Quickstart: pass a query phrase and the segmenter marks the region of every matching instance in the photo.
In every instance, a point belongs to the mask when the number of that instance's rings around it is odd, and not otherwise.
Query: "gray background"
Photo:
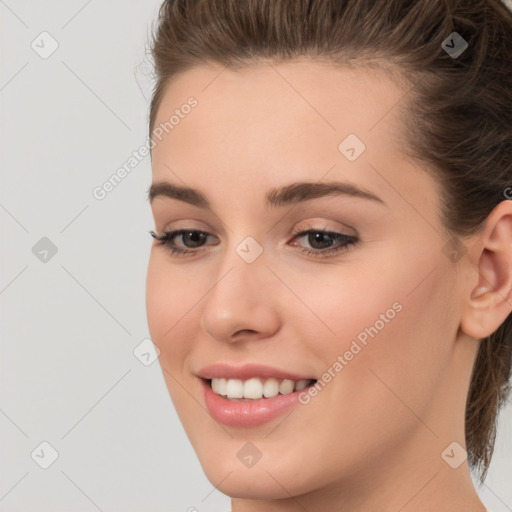
[[[146,367],[132,352],[149,335],[145,310],[145,276],[151,241],[148,231],[154,227],[146,193],[152,177],[148,155],[101,201],[91,191],[102,184],[146,142],[150,77],[145,75],[145,46],[160,0],[136,1],[63,0],[50,2],[0,0],[0,125],[2,185],[0,189],[1,262],[0,269],[1,342],[0,349],[0,512],[85,511],[213,511],[229,509],[229,500],[207,481],[176,415],[157,362]],[[495,512],[512,511],[512,488],[507,483],[512,473],[512,406],[501,415],[496,451],[486,484],[478,490],[484,502]],[[41,443],[47,441],[59,455],[47,470],[39,466],[51,462],[52,450]],[[59,48],[46,56],[55,40]]]

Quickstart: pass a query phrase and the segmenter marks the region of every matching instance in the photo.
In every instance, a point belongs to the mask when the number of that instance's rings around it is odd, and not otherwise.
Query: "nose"
[[[275,334],[279,328],[278,298],[276,294],[277,283],[274,275],[266,266],[262,257],[251,263],[246,263],[236,253],[222,268],[222,272],[217,275],[210,291],[205,297],[200,322],[202,328],[215,340],[230,343],[268,338]]]

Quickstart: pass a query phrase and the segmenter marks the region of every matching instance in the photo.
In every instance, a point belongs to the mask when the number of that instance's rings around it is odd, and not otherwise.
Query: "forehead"
[[[155,153],[165,145],[166,154],[194,144],[196,150],[224,147],[235,151],[242,142],[246,156],[253,147],[270,149],[276,146],[297,149],[323,145],[337,150],[338,144],[350,133],[354,133],[369,146],[375,146],[379,142],[388,144],[393,141],[392,135],[400,130],[399,115],[401,110],[399,105],[404,98],[404,91],[381,70],[373,68],[341,68],[321,61],[303,60],[281,63],[262,63],[234,70],[215,64],[202,65],[191,69],[178,76],[167,88],[156,115],[155,128],[167,124],[174,113],[180,114],[179,122],[163,133],[163,139],[172,139],[173,145],[157,144]],[[192,96],[198,104],[187,113],[180,112]]]
[[[302,135],[313,140],[325,136],[342,137],[347,131],[362,134],[383,126],[377,133],[377,137],[389,132],[390,125],[396,120],[400,111],[399,104],[404,97],[405,82],[400,86],[382,70],[370,67],[339,67],[332,64],[309,59],[280,63],[259,63],[236,70],[211,63],[192,68],[175,78],[169,85],[163,97],[155,119],[155,126],[165,123],[175,111],[180,109],[190,97],[194,97],[198,104],[188,116],[192,120],[174,127],[171,136],[190,135],[187,131],[202,131],[196,135],[206,134],[208,141],[219,141],[229,130],[232,137],[238,135],[248,137],[256,133],[261,137],[263,132],[272,135],[280,134],[283,139]]]
[[[195,67],[178,76],[167,88],[157,113],[154,130],[167,125],[154,147],[152,160],[154,180],[181,180],[192,186],[206,190],[219,184],[219,179],[231,186],[236,182],[242,187],[278,185],[300,180],[318,181],[323,177],[348,180],[374,190],[378,180],[378,187],[391,188],[384,182],[393,183],[412,199],[411,192],[419,186],[424,188],[431,179],[428,175],[409,172],[414,166],[400,150],[402,131],[401,119],[405,112],[406,88],[390,78],[383,70],[370,67],[337,67],[329,63],[305,60],[282,63],[262,63],[235,70],[212,64]],[[341,150],[346,139],[359,145],[360,156],[351,162]],[[191,98],[195,100],[194,108],[183,108]],[[171,127],[169,121],[173,114],[175,119]]]

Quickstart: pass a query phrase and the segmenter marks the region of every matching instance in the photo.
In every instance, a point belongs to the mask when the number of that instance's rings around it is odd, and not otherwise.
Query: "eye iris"
[[[184,238],[188,236],[192,239],[192,247],[196,247],[199,246],[202,241],[206,238],[206,234],[198,231],[189,231],[187,232],[181,233]]]
[[[326,247],[330,247],[331,246],[333,242],[330,238],[331,235],[327,234],[328,233],[317,232],[313,232],[309,234],[308,241],[311,245],[313,247],[321,249]],[[326,241],[329,242],[327,246],[315,247],[315,243],[319,242],[321,243]]]

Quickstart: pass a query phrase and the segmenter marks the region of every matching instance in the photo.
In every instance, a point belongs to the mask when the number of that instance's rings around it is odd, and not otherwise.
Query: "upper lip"
[[[258,364],[246,364],[238,366],[231,365],[227,363],[216,363],[202,368],[197,374],[197,376],[204,379],[221,378],[246,380],[252,377],[270,378],[272,377],[281,380],[288,379],[297,381],[300,380],[309,380],[314,378],[301,375],[277,368]]]

